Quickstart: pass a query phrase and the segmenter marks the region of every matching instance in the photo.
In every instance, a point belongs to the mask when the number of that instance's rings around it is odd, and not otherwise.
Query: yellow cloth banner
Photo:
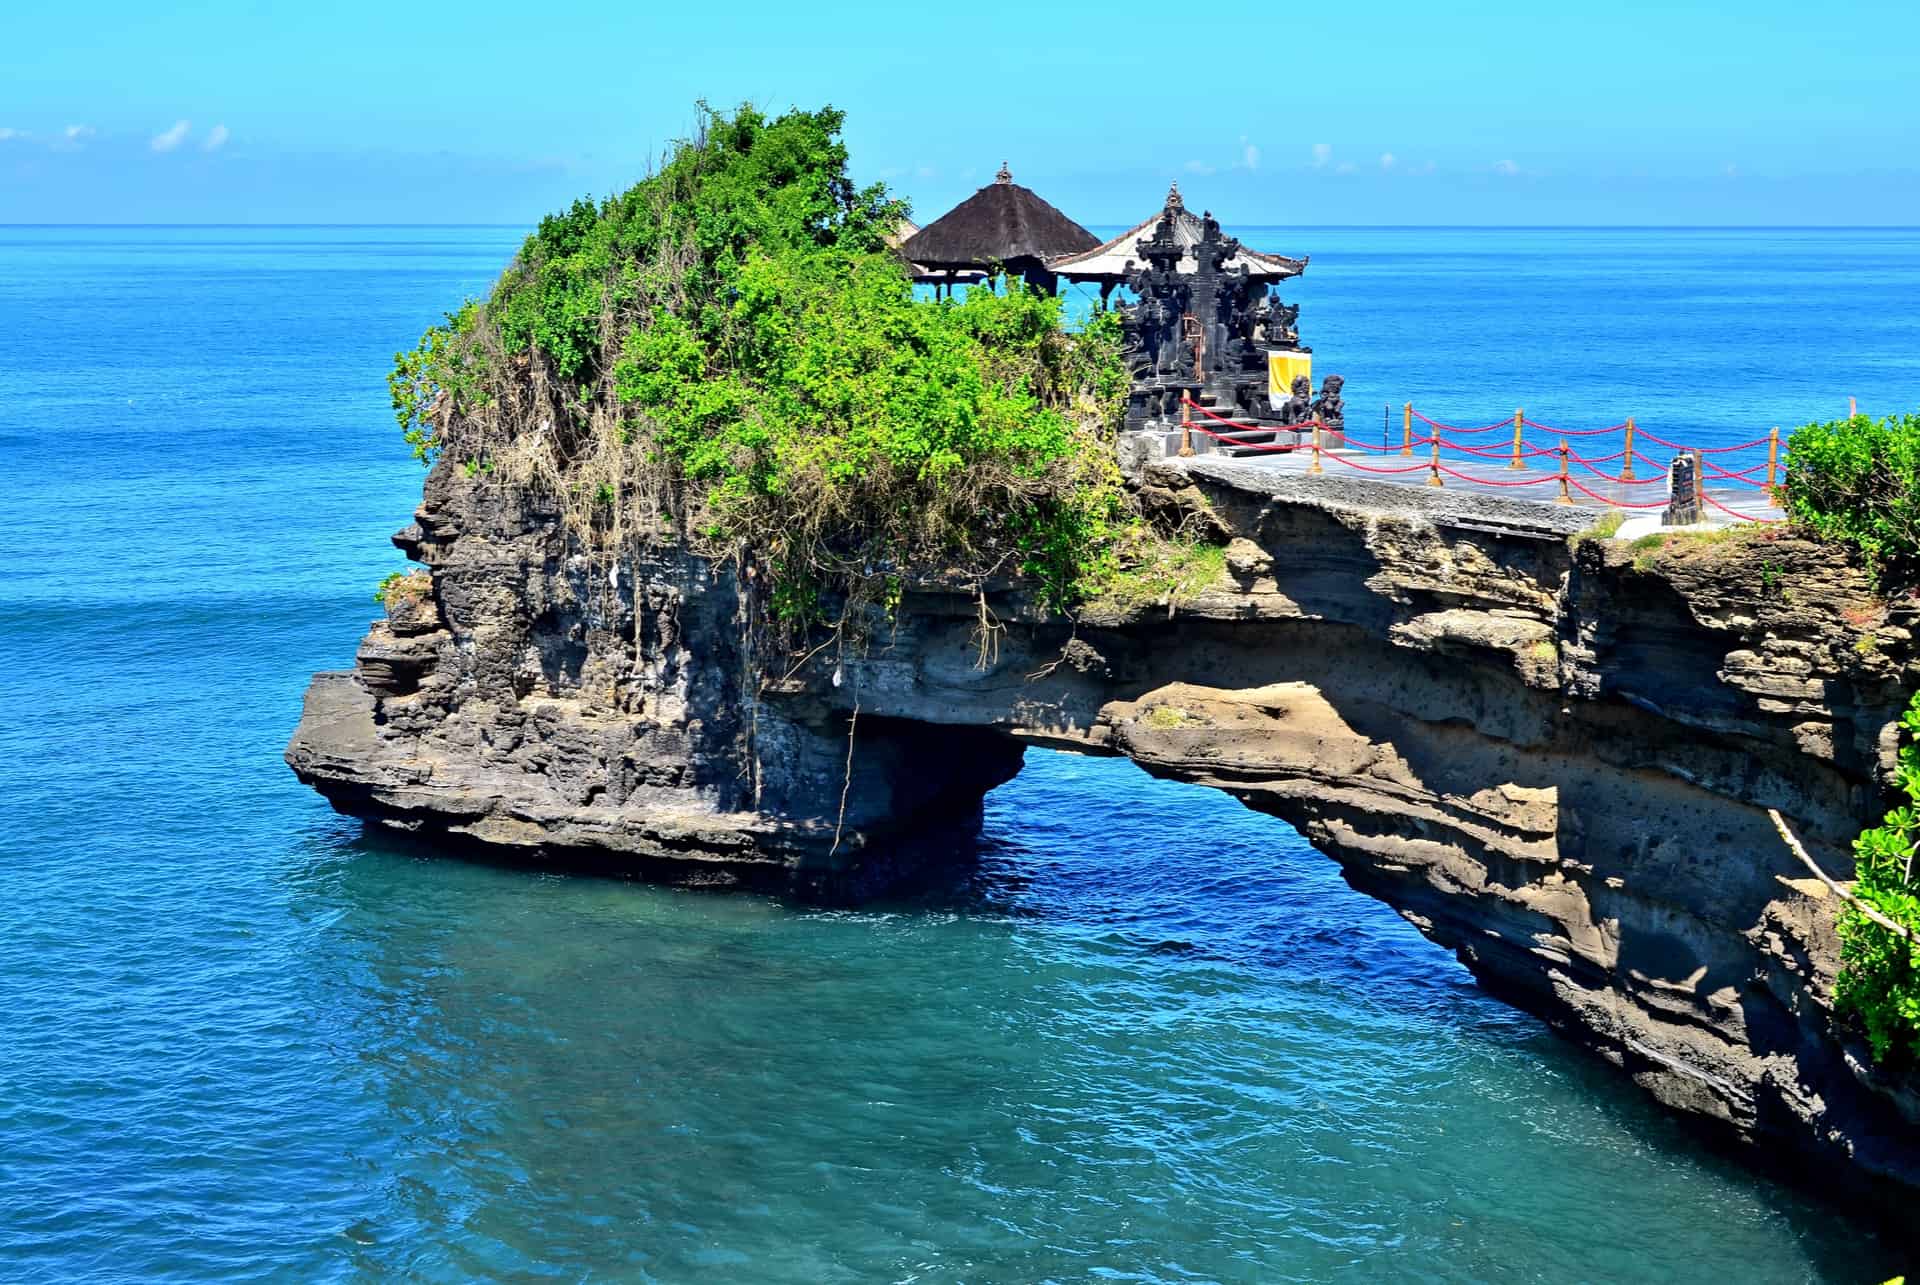
[[[1284,401],[1290,396],[1293,378],[1306,375],[1311,381],[1311,353],[1269,350],[1269,394],[1277,401]]]

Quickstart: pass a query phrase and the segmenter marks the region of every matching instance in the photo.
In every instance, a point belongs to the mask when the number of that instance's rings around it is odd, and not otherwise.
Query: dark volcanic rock
[[[1000,627],[983,656],[974,593],[923,586],[863,655],[818,654],[799,665],[759,654],[755,597],[733,572],[656,543],[619,557],[587,557],[540,505],[443,464],[430,475],[421,511],[395,541],[433,572],[432,608],[374,626],[353,673],[317,676],[287,760],[340,810],[417,832],[682,882],[849,893],[896,873],[904,838],[934,819],[962,816],[1016,770],[1025,743],[1128,755],[1156,774],[1216,786],[1297,826],[1362,890],[1383,899],[1463,960],[1486,986],[1596,1051],[1666,1104],[1826,1173],[1884,1192],[1920,1186],[1920,1091],[1873,1070],[1828,1003],[1838,959],[1833,902],[1779,844],[1765,809],[1785,812],[1826,869],[1845,877],[1851,837],[1884,807],[1903,692],[1920,682],[1910,607],[1890,612],[1834,551],[1792,539],[1681,547],[1649,559],[1603,542],[1568,543],[1581,514],[1352,481],[1334,488],[1201,460],[1146,479],[1156,505],[1199,509],[1227,544],[1228,578],[1191,603],[1061,621],[1004,592],[988,599]]]

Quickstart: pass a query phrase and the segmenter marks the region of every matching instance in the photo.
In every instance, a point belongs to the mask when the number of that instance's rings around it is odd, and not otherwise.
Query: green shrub
[[[1836,1006],[1859,1017],[1877,1059],[1905,1066],[1920,1064],[1920,947],[1876,923],[1849,904],[1839,916],[1843,966],[1836,985]],[[1902,721],[1910,741],[1900,749],[1895,782],[1915,806],[1900,806],[1888,813],[1879,827],[1864,831],[1855,842],[1856,897],[1894,922],[1920,934],[1920,882],[1916,882],[1916,858],[1920,850],[1920,747],[1913,743],[1920,735],[1920,693],[1916,693]]]
[[[1793,432],[1789,441],[1790,464],[1785,503],[1792,518],[1822,537],[1849,543],[1861,550],[1877,578],[1905,582],[1920,570],[1920,414],[1875,419],[1862,415],[1829,423],[1804,425]]]

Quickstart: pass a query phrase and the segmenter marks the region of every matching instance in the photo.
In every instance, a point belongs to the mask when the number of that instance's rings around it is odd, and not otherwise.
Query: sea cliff
[[[754,567],[700,559],[666,536],[589,553],[551,502],[441,459],[398,546],[431,572],[430,592],[399,596],[362,642],[354,671],[316,675],[286,759],[339,810],[433,838],[681,882],[847,897],[875,888],[916,859],[914,841],[1016,773],[1026,744],[1127,756],[1155,774],[1215,787],[1297,826],[1348,878],[1457,954],[1484,986],[1592,1049],[1665,1104],[1799,1166],[1883,1194],[1920,1187],[1920,1087],[1877,1071],[1829,1004],[1838,955],[1833,900],[1779,842],[1765,810],[1780,808],[1827,871],[1846,877],[1849,840],[1883,808],[1904,692],[1920,680],[1914,611],[1875,601],[1865,576],[1836,550],[1792,537],[1686,540],[1652,551],[1578,534],[1591,514],[1357,481],[1283,476],[1223,460],[1167,461],[1137,479],[1144,506],[1225,548],[1219,581],[1183,601],[1097,605],[1069,619],[1005,584],[913,584],[862,645],[793,656],[771,649]]]

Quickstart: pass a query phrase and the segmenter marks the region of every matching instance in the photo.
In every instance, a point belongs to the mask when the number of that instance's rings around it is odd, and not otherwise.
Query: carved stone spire
[[[1171,182],[1165,208],[1178,211],[1184,208],[1184,203],[1176,181]]]
[[[1011,184],[1012,178],[1007,162],[1003,160],[1002,165],[995,175],[995,182],[998,184]]]

